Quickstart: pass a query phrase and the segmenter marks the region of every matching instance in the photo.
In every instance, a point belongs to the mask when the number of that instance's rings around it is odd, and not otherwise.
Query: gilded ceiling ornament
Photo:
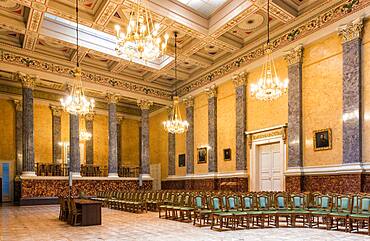
[[[22,85],[23,88],[27,88],[34,89],[34,88],[36,84],[36,79],[39,77],[35,76],[30,76],[30,75],[19,72],[18,72],[16,73],[15,73],[14,77],[16,81],[20,81]]]
[[[363,18],[359,18],[355,20],[352,23],[339,27],[338,32],[339,30],[338,34],[342,39],[342,43],[344,43],[352,41],[352,40],[362,38],[364,24],[363,26]]]
[[[22,106],[22,101],[20,100],[14,99],[13,101],[16,111],[19,112],[23,111]]]
[[[248,73],[247,73],[243,71],[244,72],[242,72],[238,74],[236,74],[232,76],[232,80],[236,89],[238,87],[241,86],[246,85],[247,83],[247,81]]]
[[[194,98],[191,96],[189,96],[185,98],[184,101],[186,107],[193,107],[194,105]]]
[[[302,63],[303,61],[303,51],[304,49],[302,45],[298,45],[297,47],[289,51],[284,57],[285,60],[287,61],[288,65],[294,65],[292,64]]]
[[[107,92],[106,97],[105,95],[105,99],[109,102],[107,103],[112,103],[114,104],[118,102],[119,100],[119,95],[111,92]]]
[[[141,108],[139,109],[145,110],[149,110],[152,105],[153,105],[153,101],[146,99],[139,99],[141,100],[137,100],[137,105]]]
[[[50,110],[51,108],[52,114],[52,115],[57,117],[61,117],[63,109],[62,107],[53,105],[49,105]]]
[[[207,94],[209,98],[217,97],[217,86],[215,85],[213,85],[205,89],[205,91]]]

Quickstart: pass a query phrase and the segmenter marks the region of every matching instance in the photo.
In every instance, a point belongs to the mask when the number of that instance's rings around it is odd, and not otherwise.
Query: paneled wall
[[[15,152],[16,154],[15,147],[15,109],[13,103],[7,100],[1,99],[0,100],[0,112],[1,110],[0,119],[0,160],[14,160],[15,163]]]

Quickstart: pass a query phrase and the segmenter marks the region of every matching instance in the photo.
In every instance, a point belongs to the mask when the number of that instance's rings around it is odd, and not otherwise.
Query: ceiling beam
[[[23,44],[23,48],[27,49],[28,50],[34,50],[38,40],[39,32],[40,28],[43,18],[44,14],[47,9],[47,0],[43,0],[39,1],[33,0],[30,5],[30,10],[27,22],[25,34]]]

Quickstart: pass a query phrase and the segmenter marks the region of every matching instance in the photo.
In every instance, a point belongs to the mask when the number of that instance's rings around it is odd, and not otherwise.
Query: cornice
[[[49,60],[45,60],[39,57],[33,57],[34,53],[20,48],[0,43],[0,62],[12,64],[45,72],[54,74],[58,76],[62,76],[70,78],[73,78],[73,71],[75,67],[68,63],[54,63],[57,62],[63,62],[61,61],[57,61],[53,62]],[[82,80],[88,82],[118,89],[135,93],[141,95],[145,95],[167,100],[171,100],[171,91],[132,82],[107,75],[101,72],[97,73],[91,71],[82,70]]]
[[[364,8],[370,4],[370,0],[352,0],[348,1],[343,1],[339,4],[335,5],[333,8],[325,10],[294,27],[284,32],[272,40],[272,50],[275,51],[315,32],[351,14]],[[188,94],[229,74],[240,69],[246,65],[251,63],[259,59],[264,56],[263,44],[258,46],[209,72],[203,75],[199,78],[197,78],[179,88],[177,92],[182,96]]]

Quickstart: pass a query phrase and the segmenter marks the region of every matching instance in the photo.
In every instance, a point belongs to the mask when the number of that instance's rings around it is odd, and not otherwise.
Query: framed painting
[[[207,162],[207,147],[202,147],[197,149],[198,151],[198,164],[208,163]]]
[[[230,161],[231,159],[231,150],[232,149],[228,148],[223,150],[224,160],[226,161]]]
[[[178,166],[181,167],[185,167],[185,154],[179,154],[178,157]]]
[[[328,129],[323,129],[314,131],[313,134],[313,141],[314,151],[317,151],[328,150],[332,149],[332,132],[330,128],[326,128]]]

